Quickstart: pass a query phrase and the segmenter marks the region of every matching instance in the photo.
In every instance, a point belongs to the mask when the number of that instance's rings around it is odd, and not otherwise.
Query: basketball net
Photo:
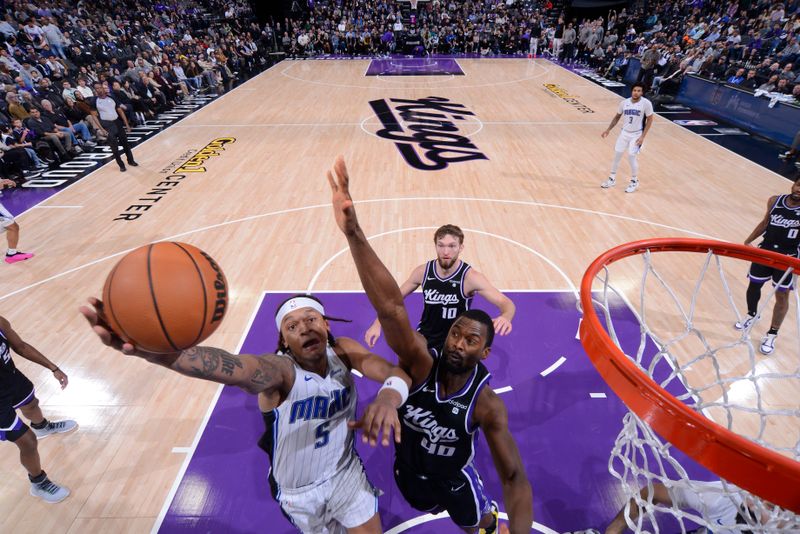
[[[412,9],[416,11],[417,10],[418,0],[410,0],[410,2]]]
[[[744,302],[746,262],[726,259],[709,248],[705,251],[656,253],[643,247],[618,257],[634,256],[614,264],[614,281],[607,261],[595,274],[592,304],[599,319],[604,319],[607,336],[638,368],[675,399],[711,421],[696,426],[697,450],[717,437],[716,424],[760,446],[797,462],[800,457],[800,361],[800,313],[795,312],[796,324],[784,321],[774,354],[765,357],[757,351],[762,335],[769,327],[768,320],[757,320],[741,331],[733,328],[734,323],[744,321],[736,302]],[[701,526],[715,532],[798,532],[800,517],[736,486],[735,475],[726,480],[711,476],[697,477],[716,481],[710,484],[690,478],[686,455],[656,433],[649,423],[654,418],[637,416],[624,396],[630,411],[625,415],[608,463],[610,473],[622,483],[627,526],[636,532],[664,532],[664,523],[670,523],[667,532],[678,532],[673,523],[678,522],[683,533]],[[770,317],[777,290],[764,283],[757,316]],[[665,485],[673,505],[654,503],[654,484],[658,483]],[[583,323],[580,334],[600,374],[603,363],[585,341],[589,328]],[[719,509],[737,510],[745,524],[735,524],[736,512],[729,521],[720,520]],[[638,320],[638,332],[632,334],[629,314],[619,314],[622,301]],[[692,509],[680,503],[686,494],[695,495],[700,505]],[[781,282],[789,282],[793,276],[790,268]],[[682,451],[695,457],[691,444]],[[713,460],[702,465],[717,470]],[[623,396],[617,385],[609,380],[613,389]],[[654,403],[653,413],[665,408]],[[637,299],[628,304],[626,296]]]

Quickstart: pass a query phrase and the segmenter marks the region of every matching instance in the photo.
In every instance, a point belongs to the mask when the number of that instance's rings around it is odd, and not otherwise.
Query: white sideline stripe
[[[597,399],[603,399],[607,398],[607,397],[606,393],[590,393],[590,398]]]
[[[191,447],[173,447],[171,452],[174,453],[188,453],[191,451]]]
[[[193,456],[223,389],[223,385],[221,383],[217,389],[204,417],[195,435],[193,442],[186,452],[184,460],[159,514],[156,519],[150,534],[157,534],[181,483],[190,462]],[[247,335],[250,331],[260,308],[267,293],[263,291],[254,309],[235,351],[238,354],[241,350]],[[177,449],[184,449],[180,447],[174,447],[173,452]]]
[[[71,205],[35,205],[29,209],[80,209],[84,206]]]
[[[497,394],[500,394],[511,391],[514,389],[510,386],[506,386],[504,387],[498,388],[493,391]]]
[[[562,355],[559,359],[546,369],[540,372],[540,376],[545,377],[553,372],[562,365],[567,359]]]

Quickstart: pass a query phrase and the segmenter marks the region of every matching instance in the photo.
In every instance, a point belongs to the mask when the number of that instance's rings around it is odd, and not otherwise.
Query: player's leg
[[[21,252],[17,250],[19,239],[19,227],[11,213],[0,203],[0,228],[6,232],[8,247],[5,257],[6,263],[14,263],[32,258],[34,254]]]
[[[620,162],[627,147],[625,140],[626,136],[625,132],[621,132],[615,144],[615,153],[608,179],[600,185],[603,188],[609,188],[616,185],[616,176]]]
[[[789,308],[789,295],[793,288],[793,275],[786,276],[785,271],[774,270],[773,279],[773,283],[777,286],[777,290],[775,294],[775,301],[770,328],[762,340],[760,347],[762,353],[768,355],[774,352],[775,348],[776,337]]]
[[[631,170],[631,181],[626,189],[626,193],[633,193],[637,189],[639,184],[638,177],[639,166],[638,163],[638,155],[641,149],[641,147],[636,143],[639,137],[638,133],[629,136],[627,150],[629,163]]]
[[[761,292],[763,285],[773,277],[772,268],[758,263],[752,263],[748,275],[750,282],[746,292],[747,314],[742,320],[735,323],[734,328],[740,330],[749,328],[756,319]]]
[[[439,482],[436,492],[439,496],[440,501],[444,503],[446,509],[454,523],[467,533],[474,534],[494,534],[498,532],[499,521],[497,504],[492,501],[485,492],[482,480],[473,466],[469,465],[463,469],[455,478]]]
[[[444,506],[438,502],[431,481],[418,475],[410,468],[402,464],[396,460],[394,464],[394,476],[396,484],[406,502],[415,509],[423,512],[435,514],[444,511]]]
[[[362,463],[357,455],[353,452],[353,457],[348,466],[341,470],[336,476],[331,479],[330,497],[327,503],[326,512],[329,518],[343,527],[348,534],[379,534],[383,533],[378,509],[378,492],[368,479]]]
[[[16,375],[15,384],[16,391],[18,392],[14,408],[20,410],[25,418],[31,422],[31,427],[37,438],[42,439],[52,434],[69,432],[77,428],[77,423],[73,420],[50,421],[45,418],[40,408],[38,399],[35,395],[35,391],[32,383],[21,373],[17,371]]]
[[[30,493],[50,503],[56,503],[61,501],[69,495],[69,490],[52,482],[43,471],[38,451],[38,443],[35,434],[29,430],[28,426],[24,424],[10,404],[6,403],[0,409],[0,441],[9,441],[15,444],[19,450],[20,462],[28,473],[28,477],[31,484]]]

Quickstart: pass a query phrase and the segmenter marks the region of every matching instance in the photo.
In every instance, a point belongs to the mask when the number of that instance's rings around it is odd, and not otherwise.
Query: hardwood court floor
[[[50,507],[31,498],[14,447],[5,443],[0,461],[0,532],[147,532],[157,517],[217,389],[215,384],[192,380],[102,348],[76,311],[87,295],[99,295],[106,275],[121,253],[163,238],[187,241],[209,252],[225,270],[232,292],[226,322],[208,342],[234,351],[262,291],[295,289],[358,290],[360,285],[348,254],[335,255],[346,246],[331,217],[325,173],[338,153],[345,154],[361,221],[377,250],[398,279],[432,255],[431,228],[452,221],[467,230],[464,258],[504,289],[565,289],[577,285],[585,268],[596,255],[618,243],[649,237],[702,235],[740,243],[763,215],[768,196],[788,192],[788,181],[682,128],[657,117],[640,159],[641,190],[630,196],[623,192],[629,169],[623,160],[619,186],[607,192],[598,187],[608,174],[616,132],[604,141],[599,136],[615,112],[620,97],[548,62],[547,60],[460,60],[465,76],[401,77],[363,77],[367,61],[289,61],[281,63],[135,149],[140,166],[121,175],[111,163],[52,198],[21,216],[22,248],[38,254],[32,261],[5,267],[0,284],[0,309],[20,334],[60,366],[70,377],[70,386],[62,393],[48,372],[16,357],[16,364],[33,380],[47,417],[72,417],[81,425],[78,432],[41,441],[40,451],[45,469],[74,492],[65,503]],[[368,102],[394,98],[415,99],[442,96],[474,113],[458,125],[487,158],[451,164],[435,172],[412,169],[392,141],[375,136],[381,124]],[[236,138],[203,164],[207,172],[189,173],[154,203],[152,190],[186,159],[217,138]],[[774,365],[788,367],[796,354],[793,304]],[[732,264],[731,288],[740,308],[744,307],[745,265]],[[683,262],[667,259],[664,267],[689,288],[694,273],[685,274]],[[624,267],[619,285],[633,301],[637,271]],[[515,328],[535,328],[535,318],[517,317]],[[135,220],[114,220],[124,213],[140,213]],[[797,400],[796,388],[775,395]],[[796,436],[796,425],[782,430]]]

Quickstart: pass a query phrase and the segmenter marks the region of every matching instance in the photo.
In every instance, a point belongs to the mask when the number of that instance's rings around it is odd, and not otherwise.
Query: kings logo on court
[[[404,99],[374,100],[369,103],[383,127],[375,135],[393,142],[407,163],[416,169],[424,171],[437,171],[447,168],[449,164],[477,160],[488,160],[489,158],[479,150],[461,130],[459,125],[475,115],[463,105],[451,102],[448,98],[430,96],[416,100]]]

